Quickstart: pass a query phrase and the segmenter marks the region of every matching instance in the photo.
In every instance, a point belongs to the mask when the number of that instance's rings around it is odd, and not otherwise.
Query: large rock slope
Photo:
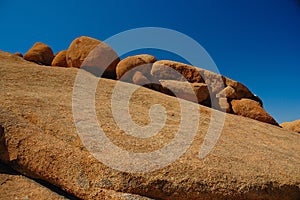
[[[0,51],[0,84],[2,88],[0,98],[0,125],[5,128],[0,138],[0,160],[4,162],[20,172],[28,176],[41,179],[59,187],[71,194],[83,199],[147,199],[146,197],[158,199],[299,199],[300,193],[300,135],[295,133],[284,130],[279,127],[234,115],[226,114],[226,120],[220,137],[216,145],[208,155],[201,160],[198,156],[199,150],[210,125],[212,112],[218,116],[223,113],[198,105],[201,116],[197,133],[191,146],[185,154],[167,167],[149,173],[130,173],[118,171],[110,168],[98,161],[86,150],[77,134],[72,115],[72,96],[74,79],[79,69],[51,68],[36,65],[25,61],[18,57]],[[149,122],[148,112],[151,105],[158,103],[164,106],[167,112],[167,119],[165,127],[154,137],[142,140],[131,137],[126,137],[116,124],[111,114],[111,93],[117,82],[112,80],[100,79],[96,96],[96,111],[99,123],[106,132],[107,136],[117,145],[129,151],[148,152],[158,149],[170,142],[176,133],[180,122],[180,107],[176,98],[159,93],[142,87],[132,95],[131,102],[131,115],[137,123],[144,125]],[[130,83],[120,83],[123,88],[133,87]]]

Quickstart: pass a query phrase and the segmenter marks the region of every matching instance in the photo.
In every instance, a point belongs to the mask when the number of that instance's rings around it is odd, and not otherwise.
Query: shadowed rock
[[[15,52],[17,53],[14,53],[14,55],[21,57],[23,57],[23,54],[19,52]]]
[[[39,199],[44,200],[49,199],[58,200],[69,199],[66,197],[62,196],[58,194],[46,187],[40,184],[33,180],[19,174],[9,168],[1,163],[0,164],[0,199],[2,200],[19,199]]]
[[[59,52],[55,55],[55,56],[51,64],[52,66],[67,67],[68,67],[66,58],[67,50],[63,50]]]
[[[132,78],[132,82],[137,85],[142,85],[140,86],[146,85],[150,83],[151,83],[149,79],[145,76],[144,76],[142,72],[138,71],[136,71],[133,76]]]
[[[38,64],[50,66],[52,61],[54,57],[52,49],[47,45],[40,42],[36,42],[24,55],[24,59],[28,61],[34,62]]]
[[[120,61],[116,67],[117,79],[121,79],[122,77],[122,81],[131,82],[132,82],[133,75],[134,75],[137,70],[142,73],[146,77],[150,75],[150,73],[152,66],[152,62],[153,64],[156,60],[156,58],[154,56],[146,54],[142,54],[140,55],[130,56]]]
[[[203,83],[192,83],[179,81],[171,80],[163,80],[161,81],[162,89],[161,93],[162,92],[169,95],[175,96],[178,98],[184,99],[192,102],[199,103],[203,102],[209,98],[209,92],[207,88],[207,85]]]

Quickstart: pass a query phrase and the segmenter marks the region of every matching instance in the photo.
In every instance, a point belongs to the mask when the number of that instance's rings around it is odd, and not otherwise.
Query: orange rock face
[[[253,94],[246,86],[239,82],[233,80],[226,77],[222,77],[224,78],[224,83],[225,81],[226,86],[230,86],[235,89],[236,93],[236,97],[237,99],[246,98],[254,98],[254,95]]]
[[[278,124],[273,117],[272,117],[261,107],[259,103],[253,100],[249,99],[242,99],[240,100],[232,100],[231,104],[232,106],[233,113],[239,115],[250,118],[255,119],[259,121],[269,123],[274,125],[278,125]]]
[[[146,76],[149,75],[152,67],[152,62],[153,64],[156,60],[156,58],[154,56],[146,54],[142,54],[140,55],[130,56],[120,61],[116,67],[117,79],[121,79],[121,77],[123,81],[130,82],[132,81],[132,78],[136,71],[139,71]]]
[[[236,99],[237,97],[237,95],[235,89],[230,86],[225,87],[221,92],[220,92],[216,95],[218,98],[222,98],[223,96],[223,98]]]
[[[151,73],[156,79],[163,80],[176,80],[181,81],[185,79],[189,82],[193,83],[195,82],[202,83],[204,82],[200,74],[197,70],[197,68],[183,63],[173,61],[165,60],[161,60],[154,63],[152,68]],[[180,73],[183,76],[179,76]],[[178,73],[175,72],[177,71]]]
[[[78,68],[82,67],[86,67],[88,71],[92,72],[94,75],[99,76],[116,79],[116,66],[120,60],[117,54],[111,47],[104,43],[96,39],[84,36],[82,36],[72,41],[67,51],[66,56],[68,67],[74,67]]]
[[[63,50],[56,54],[51,64],[52,66],[67,67],[68,65],[67,66],[66,56],[67,50]]]
[[[171,80],[162,80],[161,83],[163,90],[162,92],[168,94],[174,95],[179,98],[183,99],[197,103],[201,103],[209,97],[209,92],[207,88],[207,85],[203,83],[191,83],[179,81]]]
[[[0,162],[0,199],[2,200],[17,199],[45,199],[49,199],[62,200],[67,199],[62,196],[58,194],[46,187],[29,178],[22,175],[5,165]]]
[[[14,53],[14,55],[21,57],[23,57],[23,54],[19,52],[15,52],[17,53]]]
[[[169,165],[151,172],[137,173],[130,173],[114,169],[94,157],[83,144],[76,127],[72,112],[73,102],[74,81],[77,75],[78,69],[74,68],[58,68],[42,67],[19,58],[0,51],[0,84],[4,95],[0,95],[0,130],[0,160],[21,173],[26,173],[27,177],[37,178],[53,185],[80,199],[128,199],[166,199],[170,200],[223,199],[267,199],[271,200],[286,199],[293,199],[298,200],[300,195],[300,156],[300,134],[287,131],[281,128],[239,116],[227,114],[190,102],[186,102],[192,110],[181,107],[176,98],[142,87],[131,95],[130,102],[130,114],[133,120],[140,126],[146,126],[150,121],[149,108],[157,104],[163,106],[166,112],[166,122],[163,128],[152,137],[143,139],[127,135],[118,125],[114,119],[111,108],[112,102],[112,94],[117,83],[124,91],[137,87],[128,83],[105,79],[99,79],[98,86],[95,96],[95,110],[97,126],[101,126],[109,140],[119,147],[128,152],[144,153],[154,152],[169,145],[178,134],[178,130],[183,123],[187,123],[186,128],[194,125],[190,117],[183,122],[182,116],[183,111],[187,113],[199,112],[200,116],[195,136],[190,146],[184,154]],[[207,130],[216,131],[215,126],[223,115],[227,115],[218,141],[210,153],[204,158],[199,157],[199,151],[207,135]],[[118,166],[127,165],[132,166],[136,163],[126,159],[117,153],[113,154],[108,153],[107,158],[112,161],[117,162]],[[6,199],[2,195],[12,188],[10,183],[0,183],[0,199]],[[182,142],[174,142],[174,148],[169,150],[168,155],[172,156],[175,151],[186,144],[185,136]],[[154,162],[160,164],[155,160],[142,163],[139,167],[143,168]],[[86,80],[97,79],[87,72]],[[79,123],[86,120],[87,116],[83,115]],[[8,196],[9,200],[16,196]],[[26,194],[18,197],[24,198]],[[53,199],[51,195],[47,199]],[[22,185],[17,186],[22,189]]]
[[[52,49],[47,45],[40,42],[36,42],[24,55],[24,58],[25,60],[37,63],[37,64],[46,65],[50,66],[52,61],[54,57]]]
[[[80,68],[82,63],[88,55],[94,48],[102,42],[96,39],[84,36],[81,36],[81,37],[74,39],[70,45],[67,51],[66,56],[68,67],[73,67]]]
[[[292,122],[285,122],[281,124],[280,125],[284,128],[290,131],[296,132],[300,133],[300,119],[298,120],[296,120]]]

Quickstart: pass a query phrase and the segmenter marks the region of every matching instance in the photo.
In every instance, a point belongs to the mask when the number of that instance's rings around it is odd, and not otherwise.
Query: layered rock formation
[[[169,165],[151,172],[137,173],[122,172],[111,168],[99,161],[86,149],[77,133],[73,118],[72,107],[73,83],[79,70],[75,68],[50,68],[40,66],[4,52],[0,52],[0,66],[2,93],[0,97],[0,124],[3,128],[0,137],[0,160],[28,177],[43,180],[60,188],[69,194],[82,199],[190,199],[299,199],[300,193],[300,145],[300,135],[266,123],[226,113],[226,119],[220,136],[216,145],[205,158],[199,158],[199,152],[206,136],[207,130],[212,129],[211,122],[218,121],[224,113],[190,102],[185,102],[200,113],[200,119],[196,134],[190,146],[184,154]],[[136,123],[144,126],[149,123],[149,109],[152,105],[161,104],[165,108],[167,117],[165,125],[157,134],[152,137],[144,139],[135,138],[124,133],[115,122],[112,112],[111,101],[114,88],[117,83],[125,91],[133,87],[133,84],[106,79],[98,79],[86,72],[87,80],[99,80],[95,101],[97,120],[108,138],[116,145],[130,152],[151,152],[161,148],[171,142],[176,135],[179,126],[181,122],[181,108],[176,98],[145,88],[140,87],[130,98],[130,110],[132,118]],[[126,160],[117,155],[107,154],[111,160],[120,161],[120,165],[126,164]],[[8,190],[0,184],[0,194]],[[180,148],[184,144],[178,143],[175,147]],[[231,84],[232,89],[236,86]]]

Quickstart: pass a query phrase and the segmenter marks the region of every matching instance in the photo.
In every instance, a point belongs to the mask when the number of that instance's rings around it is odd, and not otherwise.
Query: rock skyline
[[[221,75],[209,71],[204,69],[173,61],[165,60],[157,60],[153,55],[138,55],[130,56],[120,61],[119,57],[115,51],[103,42],[99,40],[85,36],[81,36],[73,40],[67,50],[63,50],[57,53],[54,58],[51,48],[47,45],[40,42],[33,45],[24,56],[24,59],[30,61],[40,64],[64,67],[73,67],[78,68],[83,67],[87,67],[89,71],[97,75],[108,78],[115,79],[144,86],[169,95],[175,95],[168,89],[163,87],[168,81],[173,85],[168,84],[173,90],[180,91],[184,91],[185,84],[179,82],[188,82],[193,84],[195,95],[202,98],[197,100],[198,103],[225,112],[239,115],[275,125],[279,125],[273,117],[264,110],[262,101],[259,97],[255,95],[243,84]],[[201,88],[205,87],[208,89],[200,90],[196,89],[194,83],[202,83]],[[180,97],[187,100],[192,99],[186,94],[179,94]],[[259,102],[256,104],[252,101]],[[231,104],[235,102],[234,106]]]

